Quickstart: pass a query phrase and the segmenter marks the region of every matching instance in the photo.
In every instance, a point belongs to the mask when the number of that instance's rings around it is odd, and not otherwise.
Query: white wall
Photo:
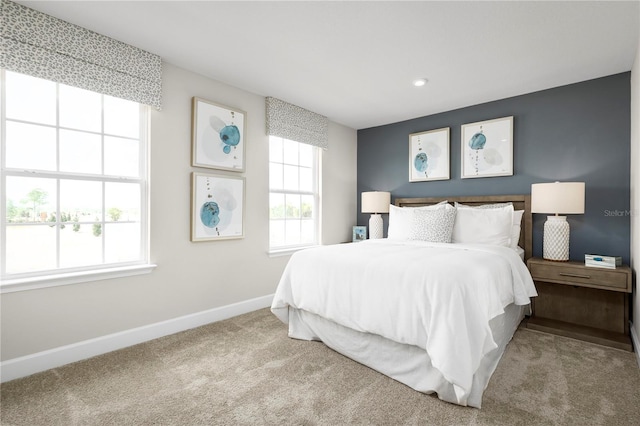
[[[630,187],[631,191],[631,265],[637,278],[640,267],[640,37],[639,37],[636,55],[631,74],[631,182]],[[640,353],[640,293],[636,284],[634,289],[633,300],[633,326],[632,335],[634,339],[636,354]],[[638,359],[640,364],[640,355]]]
[[[151,112],[151,260],[159,266],[150,274],[146,275],[5,294],[1,297],[1,360],[5,361],[54,348],[266,295],[273,294],[288,257],[268,257],[268,139],[265,133],[265,98],[184,70],[165,63],[163,86],[163,110]],[[245,239],[190,243],[190,180],[192,171],[219,173],[211,169],[196,169],[191,166],[191,99],[193,95],[247,111]],[[356,131],[331,122],[329,148],[323,155],[323,243],[328,244],[349,240],[356,217]]]

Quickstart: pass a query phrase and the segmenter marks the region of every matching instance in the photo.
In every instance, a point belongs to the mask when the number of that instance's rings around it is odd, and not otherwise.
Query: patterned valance
[[[328,119],[321,115],[272,97],[266,97],[266,130],[268,135],[280,137],[298,142],[316,146],[326,149],[328,148]]]
[[[9,70],[149,105],[160,109],[162,90],[162,63],[160,57],[70,23],[7,0],[0,0],[0,67]]]

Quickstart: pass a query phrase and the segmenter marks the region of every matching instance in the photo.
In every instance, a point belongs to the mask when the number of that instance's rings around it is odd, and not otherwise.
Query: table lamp
[[[361,195],[361,209],[362,213],[372,213],[369,222],[369,239],[378,239],[383,238],[383,221],[380,213],[389,213],[390,197],[390,192],[374,191],[371,192],[363,192]]]
[[[583,214],[585,202],[585,182],[556,182],[552,183],[545,183],[531,184],[531,207],[532,213],[539,213],[556,214],[548,217],[544,225],[543,244],[543,259],[558,261],[569,261],[569,242],[570,228],[565,216],[559,216],[559,214]]]

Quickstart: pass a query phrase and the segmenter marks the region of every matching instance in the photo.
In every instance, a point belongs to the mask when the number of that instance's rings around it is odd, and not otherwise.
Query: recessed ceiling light
[[[421,78],[413,81],[413,85],[417,87],[419,87],[423,86],[427,83],[427,79],[423,78]]]

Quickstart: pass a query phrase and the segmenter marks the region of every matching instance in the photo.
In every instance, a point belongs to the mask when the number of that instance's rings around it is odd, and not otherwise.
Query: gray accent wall
[[[630,261],[630,94],[631,72],[601,78],[414,119],[358,131],[357,179],[358,199],[363,191],[391,191],[393,201],[398,197],[454,196],[476,195],[529,194],[532,183],[560,181],[584,181],[586,186],[585,214],[568,216],[571,228],[570,255],[571,260],[584,260],[584,253],[622,256],[625,263]],[[461,179],[461,125],[506,116],[514,116],[514,176]],[[409,182],[409,134],[450,126],[450,181]],[[542,256],[542,231],[546,215],[534,214],[533,256]],[[358,213],[357,224],[367,226],[369,215]],[[422,89],[427,104],[429,95],[427,86]],[[384,215],[386,236],[388,215]]]

